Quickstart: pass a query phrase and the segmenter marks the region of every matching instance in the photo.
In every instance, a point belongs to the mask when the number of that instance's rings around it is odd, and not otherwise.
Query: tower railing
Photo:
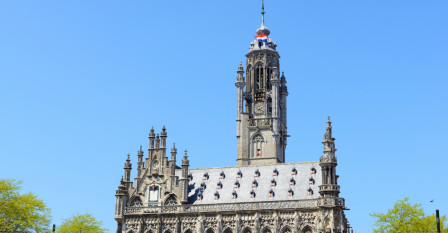
[[[249,119],[249,127],[271,127],[272,125],[272,118],[257,118],[253,119]]]

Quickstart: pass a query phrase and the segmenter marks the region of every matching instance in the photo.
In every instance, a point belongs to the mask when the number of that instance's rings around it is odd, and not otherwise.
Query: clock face
[[[265,110],[264,109],[264,103],[260,102],[256,103],[255,102],[254,109],[255,113],[258,114],[263,114]]]

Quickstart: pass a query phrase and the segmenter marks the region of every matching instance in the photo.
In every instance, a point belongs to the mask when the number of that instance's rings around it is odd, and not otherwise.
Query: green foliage
[[[387,214],[377,213],[371,213],[370,215],[377,218],[375,225],[379,228],[373,231],[377,233],[382,233],[386,232],[391,233],[416,233],[414,232],[422,233],[437,232],[436,219],[435,214],[430,215],[426,215],[421,207],[421,204],[415,204],[413,205],[409,203],[409,198],[406,198],[395,203],[393,209],[388,210]],[[442,215],[440,218],[442,232],[448,232],[448,227],[446,223],[447,217]]]
[[[49,232],[50,217],[50,209],[46,207],[45,203],[37,198],[34,194],[30,193],[22,194],[19,193],[21,181],[17,181],[13,179],[0,179],[0,232],[34,232],[38,233],[43,232]]]
[[[57,232],[60,233],[107,233],[108,229],[105,229],[101,228],[102,224],[102,221],[98,221],[91,215],[87,213],[87,214],[80,215],[75,215],[68,219],[65,219],[59,228]]]

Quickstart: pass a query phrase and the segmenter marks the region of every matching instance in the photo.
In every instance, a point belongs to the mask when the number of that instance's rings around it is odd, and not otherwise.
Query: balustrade
[[[126,207],[125,212],[126,215],[144,214],[172,213],[192,213],[215,212],[225,212],[227,211],[232,212],[237,211],[256,210],[279,209],[302,209],[317,208],[320,203],[318,199],[311,200],[304,200],[269,202],[243,203],[217,204],[193,205],[181,205],[159,206],[133,207]]]

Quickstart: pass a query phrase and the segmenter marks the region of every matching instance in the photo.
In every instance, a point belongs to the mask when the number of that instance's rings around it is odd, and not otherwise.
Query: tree
[[[68,219],[64,220],[59,228],[58,233],[105,233],[109,230],[101,228],[102,224],[103,224],[102,221],[98,221],[90,214],[87,213],[82,215],[81,214],[75,215]]]
[[[46,207],[45,203],[37,198],[34,194],[30,193],[22,194],[19,193],[21,181],[17,181],[13,179],[0,179],[0,232],[34,232],[38,233],[43,232],[48,232],[50,223],[50,209]]]
[[[415,204],[413,205],[409,203],[409,198],[405,198],[395,203],[393,209],[388,210],[387,214],[377,213],[371,213],[370,215],[377,218],[375,225],[380,228],[372,230],[375,232],[381,233],[385,232],[396,233],[412,233],[417,232],[422,233],[433,232],[437,232],[436,219],[435,214],[429,215],[425,215],[422,207],[421,209],[421,204]],[[448,227],[446,223],[447,217],[443,215],[440,219],[441,225],[441,232],[448,232]]]

